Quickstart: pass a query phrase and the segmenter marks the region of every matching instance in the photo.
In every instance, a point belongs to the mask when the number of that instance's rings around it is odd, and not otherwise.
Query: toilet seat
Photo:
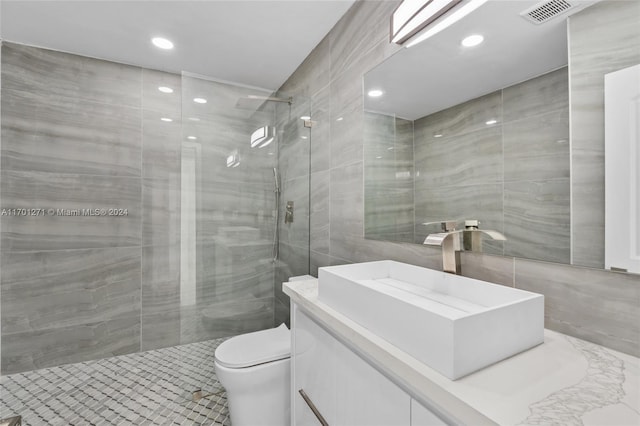
[[[249,333],[234,337],[220,344],[215,352],[215,359],[218,364],[224,367],[231,368],[246,368],[274,361],[285,359],[290,357],[291,349],[291,337],[290,332],[284,323],[276,328]]]

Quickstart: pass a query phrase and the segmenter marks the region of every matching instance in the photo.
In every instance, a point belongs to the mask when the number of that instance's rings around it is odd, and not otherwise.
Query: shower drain
[[[224,390],[219,390],[215,392],[207,393],[203,393],[202,389],[198,389],[192,392],[192,400],[193,402],[197,402],[201,400],[202,399],[209,398],[213,396],[221,396],[222,393],[224,393]],[[2,424],[0,424],[0,426],[5,426]]]

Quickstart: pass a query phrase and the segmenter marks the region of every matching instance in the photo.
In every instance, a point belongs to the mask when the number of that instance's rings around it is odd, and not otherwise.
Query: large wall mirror
[[[473,13],[422,43],[398,52],[364,76],[365,238],[422,244],[428,234],[440,231],[439,221],[457,220],[461,227],[464,220],[479,219],[481,228],[496,230],[504,234],[508,241],[485,241],[482,250],[486,253],[597,267],[604,267],[603,241],[592,241],[592,252],[588,242],[578,249],[572,234],[581,231],[575,226],[581,220],[572,216],[572,171],[571,114],[571,77],[568,65],[572,47],[568,42],[569,27],[575,18],[595,7],[605,7],[604,15],[637,13],[637,7],[626,2],[582,2],[575,11],[537,25],[520,15],[539,1],[489,1]],[[640,37],[621,36],[628,45],[620,47],[631,51],[631,61],[640,62]],[[484,37],[483,43],[469,47],[463,45],[464,38],[478,34]],[[604,97],[599,81],[591,90],[600,90],[599,96]],[[604,215],[604,205],[595,205],[596,209]],[[634,49],[638,50],[638,60],[634,59]],[[589,75],[593,80],[603,76]]]

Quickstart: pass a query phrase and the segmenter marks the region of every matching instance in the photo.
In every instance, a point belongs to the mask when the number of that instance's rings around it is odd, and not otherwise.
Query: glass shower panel
[[[281,178],[281,194],[279,208],[282,215],[279,226],[279,256],[276,266],[274,286],[276,324],[285,323],[289,324],[289,304],[288,297],[282,293],[282,283],[288,281],[289,277],[309,274],[310,267],[310,152],[312,135],[313,119],[309,100],[296,96],[291,105],[281,104],[276,105],[278,136],[278,166]],[[278,98],[285,98],[286,94],[278,93]],[[292,215],[287,218],[288,205]]]
[[[184,73],[182,77],[182,125],[183,131],[181,185],[181,271],[180,289],[181,319],[181,343],[235,335],[274,326],[277,280],[275,276],[276,263],[276,198],[274,169],[278,170],[278,148],[292,121],[291,105],[286,100],[273,97],[270,92],[214,81]],[[307,228],[305,274],[308,270],[308,155],[296,161],[306,164],[305,197],[298,197],[296,208],[300,207],[298,221]],[[280,209],[280,226],[284,226],[284,208]]]

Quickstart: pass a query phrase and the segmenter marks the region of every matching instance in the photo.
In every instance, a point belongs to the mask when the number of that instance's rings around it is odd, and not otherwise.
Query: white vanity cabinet
[[[294,304],[292,308],[292,424],[298,426],[317,426],[322,424],[300,393],[301,389],[329,426],[409,426],[413,424],[423,426],[444,424],[434,415],[411,399],[410,395],[403,390],[333,336]],[[414,411],[419,412],[418,423],[412,423],[412,406],[415,406]],[[426,423],[430,417],[421,412],[425,411],[440,423]]]
[[[336,424],[336,372],[335,339],[307,316],[302,313],[294,306],[292,310],[292,376],[292,387],[291,391],[292,405],[292,425],[301,426],[316,426],[322,424],[316,417],[313,412],[300,393],[302,389],[329,425]]]
[[[410,396],[384,376],[373,367],[337,340],[335,341],[336,371],[336,425],[357,425],[368,426],[379,425],[383,426],[396,425],[401,426],[410,425]]]

